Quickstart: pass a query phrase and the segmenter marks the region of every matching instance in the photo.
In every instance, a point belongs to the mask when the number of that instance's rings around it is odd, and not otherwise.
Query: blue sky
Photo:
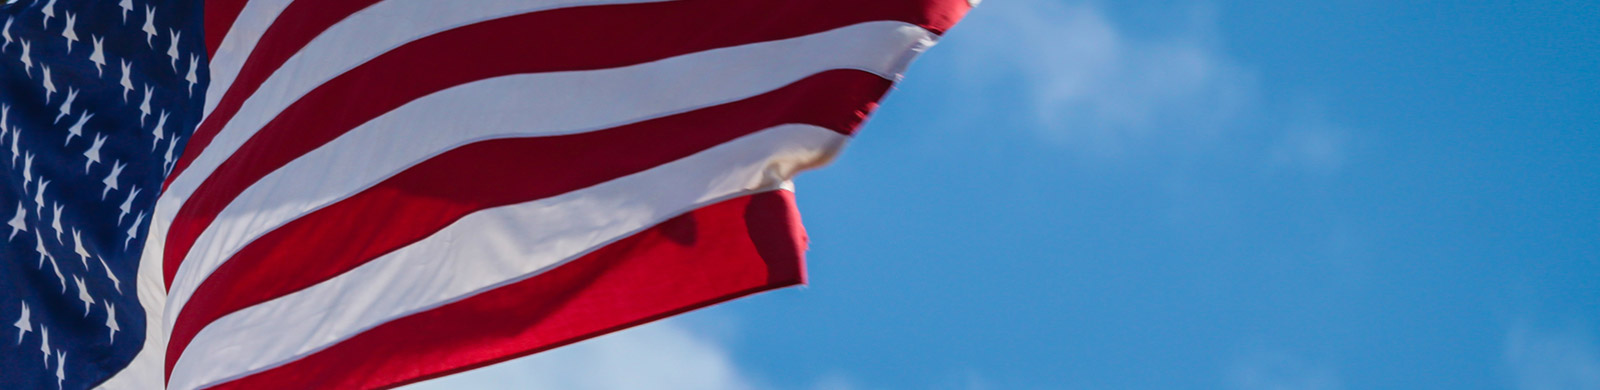
[[[1197,389],[1278,390],[1403,389],[1600,390],[1600,21],[1600,4],[1592,1],[1488,2],[1079,1],[992,0],[984,3],[919,62],[838,162],[798,179],[798,197],[811,239],[809,287],[767,293],[548,353],[417,386],[423,390],[470,387],[847,390],[888,389]]]

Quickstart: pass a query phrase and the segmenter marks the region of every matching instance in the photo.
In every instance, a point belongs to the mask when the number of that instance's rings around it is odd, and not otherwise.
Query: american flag
[[[492,364],[758,292],[803,283],[804,238],[790,185],[793,175],[831,160],[914,58],[964,15],[977,0],[301,0],[10,0],[0,11],[5,20],[0,57],[0,151],[10,150],[0,207],[9,229],[0,251],[0,315],[17,333],[0,348],[0,388],[388,388]]]

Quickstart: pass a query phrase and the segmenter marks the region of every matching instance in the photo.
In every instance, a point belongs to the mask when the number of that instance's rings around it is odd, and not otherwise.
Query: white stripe
[[[143,258],[159,263],[164,251],[167,229],[182,204],[204,180],[244,142],[288,105],[319,85],[395,47],[451,28],[513,15],[574,6],[657,2],[662,0],[473,0],[445,4],[434,0],[387,0],[359,11],[329,28],[310,42],[263,82],[257,93],[246,99],[239,111],[203,151],[190,151],[198,154],[188,167],[176,177],[158,200],[154,210]],[[253,47],[260,35],[240,35],[240,50],[234,50],[240,64],[220,68],[214,61],[205,114],[206,120],[217,102],[210,94],[222,94],[230,86],[248,53],[243,47]],[[276,19],[281,7],[272,12],[264,4],[258,13],[248,5],[240,20],[253,27],[258,19]],[[162,269],[158,267],[148,273],[141,267],[140,278],[150,277],[165,284]],[[158,348],[147,343],[142,355]],[[175,308],[170,315],[157,314],[159,318],[176,316]],[[165,340],[163,335],[146,340]]]
[[[406,43],[450,29],[483,21],[514,15],[575,6],[660,2],[666,0],[477,0],[446,2],[435,0],[388,0],[370,6],[331,26],[291,57],[248,98],[234,117],[179,177],[168,190],[186,198],[192,188],[256,131],[290,104],[316,87],[357,66]],[[240,39],[239,50],[212,61],[212,82],[208,88],[204,117],[208,119],[221,97],[233,83],[249,54],[245,49],[252,49],[260,36],[258,32]],[[249,27],[257,27],[261,18],[251,17]],[[280,7],[269,15],[275,19],[281,11]],[[264,10],[258,14],[264,18],[269,13]]]
[[[153,218],[148,233],[164,232],[160,235],[147,234],[146,244],[134,282],[136,294],[145,313],[145,343],[130,364],[97,387],[101,389],[155,389],[162,388],[167,327],[157,326],[163,318],[166,294],[162,271],[159,239],[148,239],[148,237],[164,237],[165,222],[158,218]],[[216,105],[220,94],[219,83],[225,88],[229,85],[265,30],[292,0],[250,0],[243,8],[216,51],[208,60],[211,78],[206,94],[204,113],[209,114]]]
[[[435,0],[389,0],[371,6],[332,26],[293,56],[263,84],[259,91],[277,91],[285,101],[292,101],[323,82],[394,47],[451,28],[505,16],[571,6],[652,2],[661,0],[477,0],[442,3]],[[173,184],[159,199],[153,213],[135,284],[147,317],[146,343],[130,365],[100,386],[109,389],[140,389],[161,388],[167,329],[171,326],[155,326],[164,316],[165,292],[162,259],[167,229],[177,209],[199,183],[249,135],[216,141]],[[203,117],[209,117],[265,32],[292,0],[252,0],[247,3],[208,63],[211,78],[206,93]],[[309,82],[297,85],[301,91],[291,96],[283,93],[291,82]],[[252,107],[253,95],[242,108]],[[282,110],[283,103],[275,109],[268,107],[267,112]],[[354,46],[349,42],[365,42]]]
[[[140,351],[127,366],[97,387],[98,389],[127,390],[160,389],[163,385],[166,342],[169,328],[161,326],[166,299],[166,293],[159,254],[162,246],[154,240],[146,239],[146,246],[139,263],[134,283],[136,296],[145,313],[145,341]],[[160,222],[153,219],[149,228],[151,232],[166,228]],[[151,255],[154,246],[155,255]]]
[[[861,69],[896,80],[909,55],[932,43],[935,35],[919,27],[899,22],[870,22],[797,38],[713,50],[629,67],[603,70],[516,75],[469,83],[418,99],[361,126],[276,171],[251,186],[224,209],[198,239],[180,267],[169,294],[167,320],[172,322],[200,283],[243,246],[291,220],[363,190],[404,169],[441,152],[483,139],[553,135],[597,130],[752,97],[829,69]]]
[[[292,0],[250,0],[243,8],[209,61],[211,79],[206,94],[203,116],[208,115],[214,110],[222,94],[234,81],[248,56],[253,52],[261,37]]]
[[[275,367],[323,349],[390,320],[424,311],[526,278],[687,211],[735,196],[775,189],[800,170],[826,162],[849,138],[843,135],[811,125],[783,125],[743,137],[680,160],[633,175],[560,196],[478,212],[468,216],[429,237],[310,288],[225,316],[199,332],[175,366],[169,388],[184,389],[208,386]]]

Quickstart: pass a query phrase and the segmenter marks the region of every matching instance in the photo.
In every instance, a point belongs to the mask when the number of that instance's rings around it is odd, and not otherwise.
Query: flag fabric
[[[0,388],[386,388],[493,364],[757,292],[803,283],[805,239],[791,193],[793,175],[831,160],[918,53],[928,48],[975,3],[968,0],[796,1],[670,0],[307,0],[113,1],[23,0],[5,7],[0,142],[13,153],[0,209],[15,204],[4,249],[0,313],[18,334],[0,349]]]
[[[7,1],[0,8],[0,142],[1,168],[0,217],[7,221],[0,246],[0,326],[0,389],[73,389],[90,387],[114,375],[150,344],[147,334],[162,327],[146,318],[161,312],[139,298],[163,295],[156,285],[138,286],[138,270],[153,209],[165,173],[172,167],[200,118],[206,75],[200,2],[168,1],[44,1]]]

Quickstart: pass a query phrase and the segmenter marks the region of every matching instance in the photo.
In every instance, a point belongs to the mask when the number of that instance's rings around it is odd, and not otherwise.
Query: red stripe
[[[773,4],[736,0],[706,0],[571,8],[509,17],[444,32],[404,45],[326,83],[294,103],[264,127],[200,185],[173,219],[164,255],[165,282],[168,287],[197,237],[235,196],[262,177],[362,123],[417,98],[456,85],[509,74],[560,70],[610,68],[722,47],[801,36],[868,21],[896,20],[925,25],[936,13],[929,10],[931,0],[908,0],[859,3],[855,0],[810,0]],[[446,59],[450,68],[441,70],[439,60]],[[527,37],[559,37],[572,39],[531,39]]]
[[[318,0],[314,1],[294,1],[284,8],[262,34],[241,68],[239,76],[235,78],[235,85],[249,75],[257,86],[291,56],[327,29],[352,14],[380,1],[378,0]],[[211,36],[208,23],[207,45],[214,54],[213,39],[219,46],[223,35]],[[235,20],[240,10],[232,10]],[[228,28],[235,21],[230,18]]]
[[[163,190],[176,178],[209,143],[238,110],[246,99],[278,68],[313,39],[339,21],[380,0],[320,0],[309,2],[294,2],[284,8],[263,33],[241,67],[229,89],[224,92],[212,113],[202,120],[186,149],[190,151],[179,158],[163,186]],[[212,9],[212,4],[207,4],[207,48],[211,58],[215,58],[215,51],[247,1],[243,0],[212,0],[223,3]],[[212,29],[214,17],[220,31]]]
[[[863,119],[891,83],[873,74],[855,70],[841,70],[823,73],[760,96],[741,101],[602,131],[560,136],[493,140],[467,145],[432,158],[354,196],[299,218],[249,244],[216,270],[195,291],[176,320],[168,343],[167,374],[199,330],[224,315],[318,284],[383,255],[416,242],[475,211],[549,197],[636,173],[763,129],[790,123],[812,124],[849,134]]]
[[[738,198],[708,206],[668,221],[540,275],[428,311],[391,321],[333,346],[287,364],[217,386],[216,389],[363,388],[392,387],[481,367],[553,348],[754,293],[804,282],[803,254],[807,241],[790,193],[782,190]]]
[[[223,39],[237,19],[248,0],[207,0],[204,5],[204,17],[205,41],[208,58],[212,58]]]
[[[456,50],[415,55],[413,65],[425,65],[421,71],[468,77],[474,73],[464,68],[482,60],[448,57],[443,54],[468,51],[486,52],[493,67],[501,67],[501,57],[525,67],[515,72],[534,72],[604,68],[633,64],[716,47],[795,36],[867,20],[902,20],[941,33],[954,24],[969,8],[965,0],[880,0],[865,2],[850,0],[802,0],[784,2],[727,0],[688,0],[660,3],[581,7],[533,13],[501,19],[499,23],[525,26],[506,35],[478,37],[482,41],[453,41],[444,48]],[[267,32],[213,112],[196,129],[165,185],[178,177],[207,146],[236,113],[245,100],[292,55],[333,23],[370,4],[373,0],[324,0],[290,5]],[[345,92],[343,98],[355,93],[357,101],[374,95],[369,88],[356,92]],[[406,83],[411,80],[388,77],[384,79]],[[349,119],[371,119],[364,114]],[[342,77],[360,80],[363,76]],[[384,85],[373,82],[362,86]],[[461,29],[480,29],[469,25]]]

